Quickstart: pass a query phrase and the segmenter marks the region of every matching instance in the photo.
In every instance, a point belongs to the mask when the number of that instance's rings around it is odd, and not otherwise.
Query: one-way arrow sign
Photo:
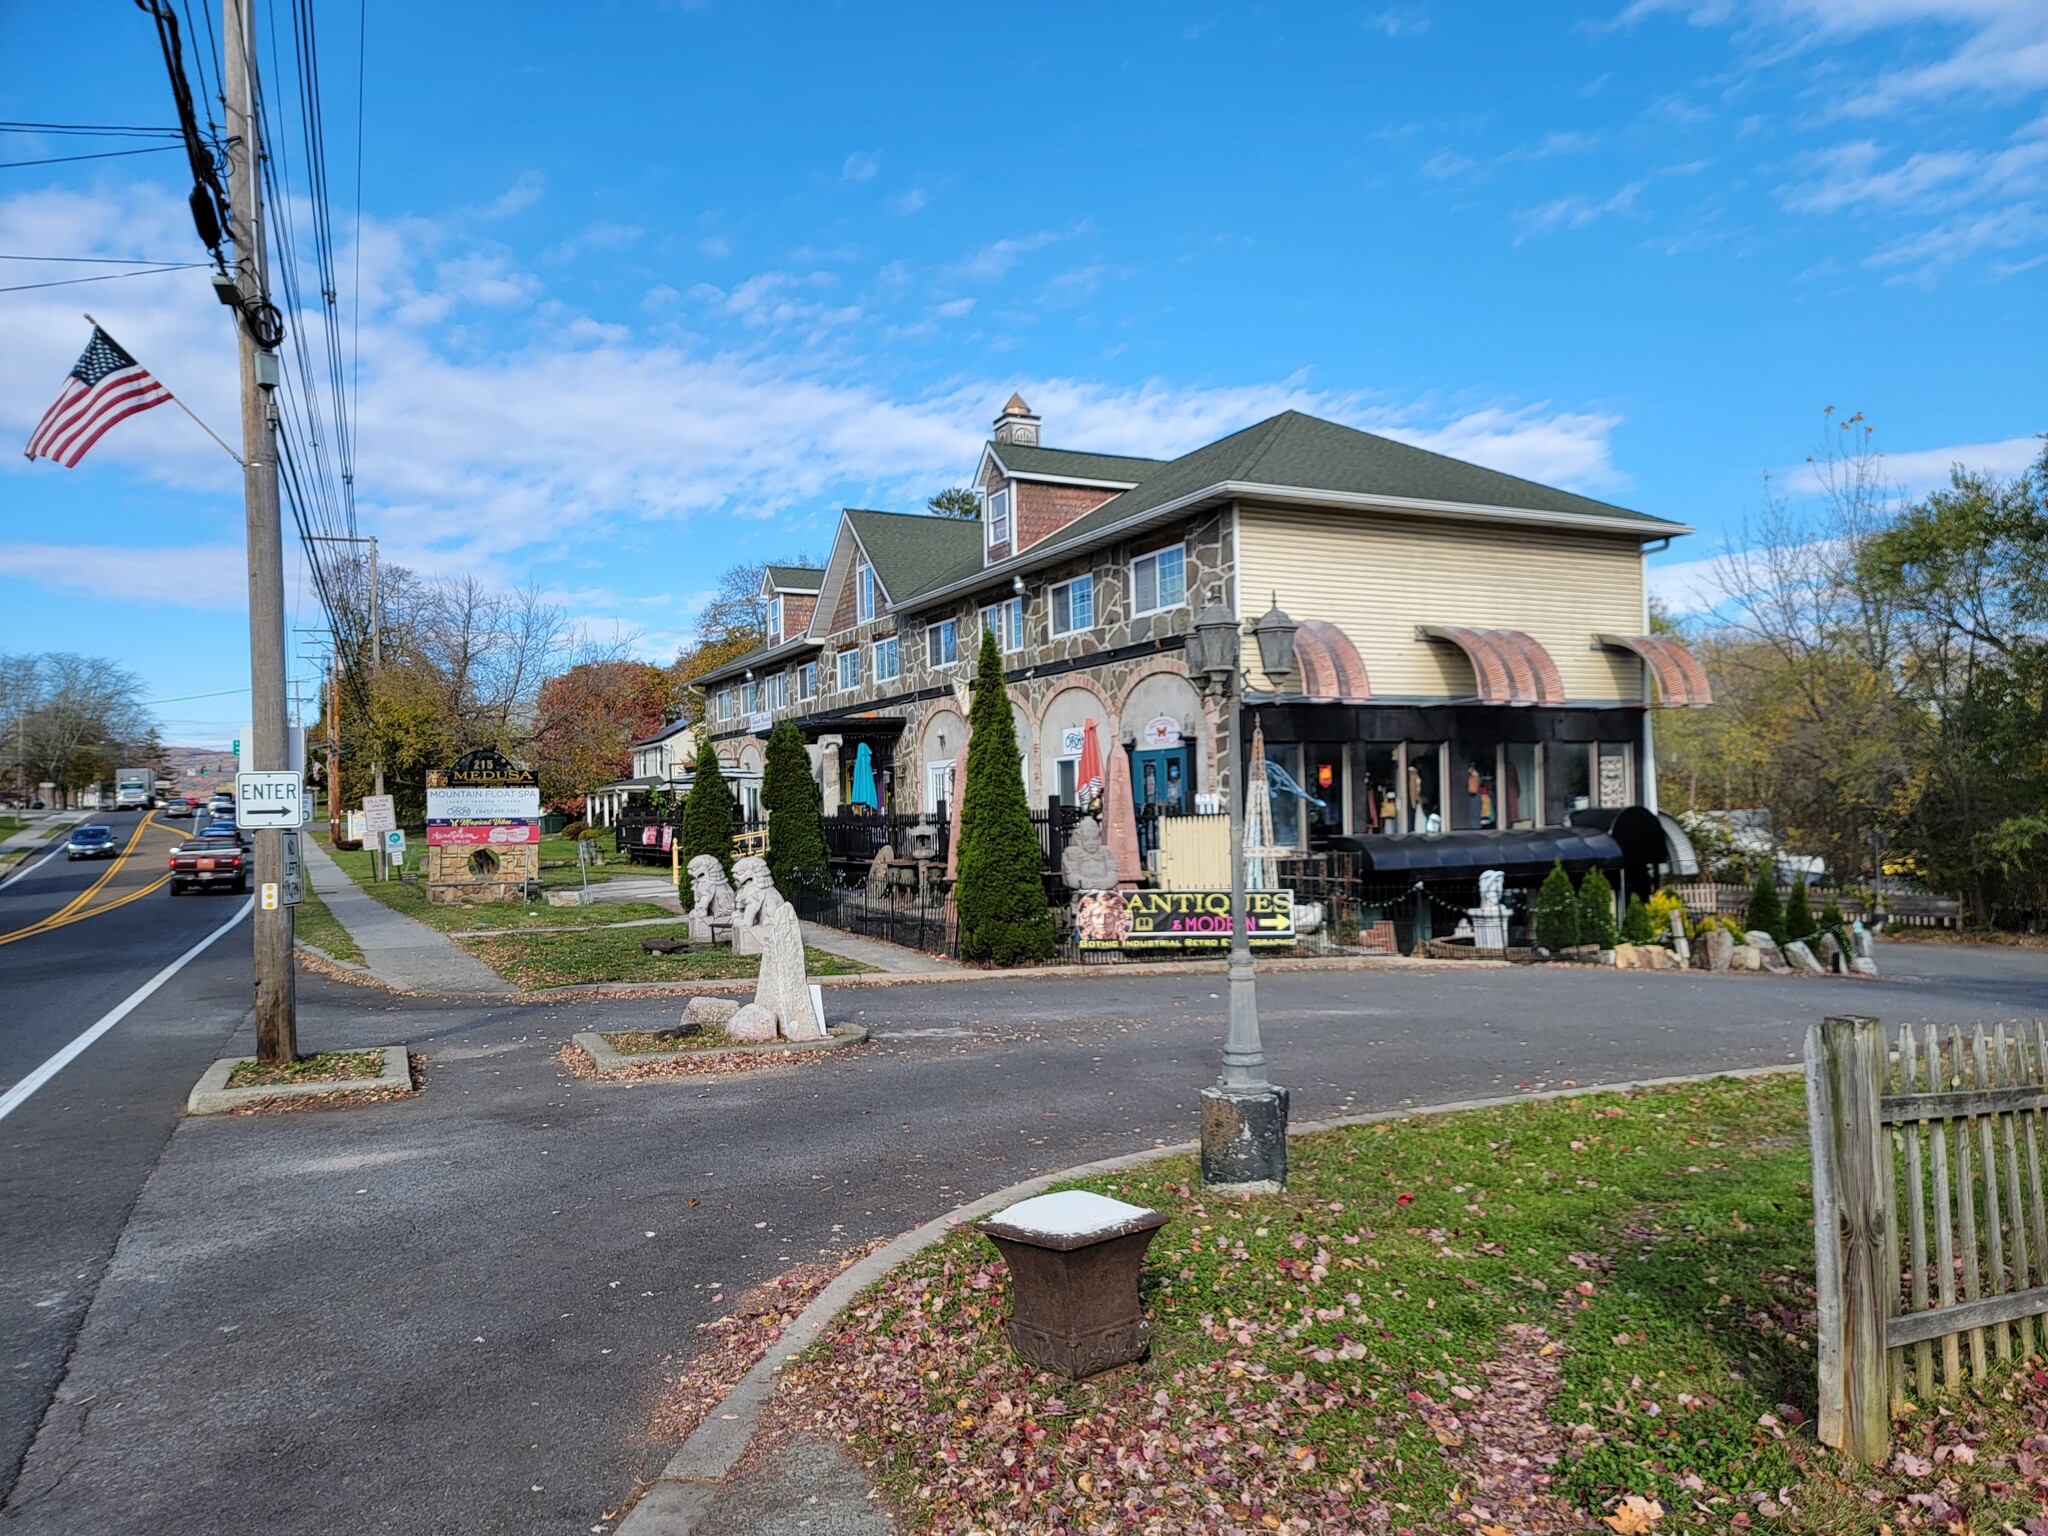
[[[287,770],[239,772],[236,776],[236,820],[238,825],[247,829],[297,827],[303,824],[301,774]]]

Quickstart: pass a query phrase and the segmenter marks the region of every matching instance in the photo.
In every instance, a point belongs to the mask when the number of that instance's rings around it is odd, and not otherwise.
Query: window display
[[[1551,748],[1553,764],[1560,769],[1561,793],[1565,809],[1569,811],[1590,809],[1593,803],[1592,747],[1581,743],[1556,744]]]
[[[1537,780],[1537,748],[1535,744],[1510,744],[1504,748],[1504,769],[1501,787],[1502,811],[1505,825],[1514,830],[1528,830],[1538,826],[1541,813],[1540,791]]]
[[[1466,829],[1491,830],[1499,827],[1498,773],[1498,750],[1494,748],[1469,748],[1462,749],[1461,790],[1463,801],[1458,825]]]
[[[1630,803],[1629,784],[1629,747],[1627,743],[1600,743],[1598,750],[1598,803],[1602,809],[1616,809],[1625,807]]]
[[[1310,808],[1288,788],[1279,775],[1268,772],[1268,785],[1274,845],[1283,848],[1303,847],[1303,811]],[[1269,765],[1279,768],[1299,783],[1301,778],[1301,748],[1294,744],[1276,744],[1268,742],[1266,749],[1266,759]]]
[[[1398,762],[1397,750],[1390,746],[1369,744],[1353,747],[1358,799],[1354,824],[1361,833],[1396,835],[1400,832]]]
[[[1408,743],[1404,749],[1405,763],[1405,782],[1404,813],[1406,830],[1418,835],[1437,835],[1446,830],[1443,801],[1442,745],[1438,743]]]
[[[1323,839],[1344,833],[1344,747],[1336,742],[1311,745],[1307,751],[1307,777],[1301,781],[1309,793],[1321,802],[1321,806],[1304,804],[1308,817],[1311,846]]]

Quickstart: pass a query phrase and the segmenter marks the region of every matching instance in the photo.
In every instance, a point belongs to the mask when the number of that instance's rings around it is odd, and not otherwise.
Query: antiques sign
[[[1135,890],[1094,892],[1081,897],[1076,910],[1077,943],[1082,950],[1120,950],[1128,952],[1213,951],[1226,950],[1231,940],[1230,897],[1229,892]],[[1247,891],[1249,942],[1253,948],[1289,948],[1295,944],[1292,891]]]

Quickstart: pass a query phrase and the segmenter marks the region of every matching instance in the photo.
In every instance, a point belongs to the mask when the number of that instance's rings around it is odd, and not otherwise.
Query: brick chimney
[[[999,444],[1040,445],[1041,418],[1032,413],[1020,394],[1013,393],[993,425],[992,440]]]

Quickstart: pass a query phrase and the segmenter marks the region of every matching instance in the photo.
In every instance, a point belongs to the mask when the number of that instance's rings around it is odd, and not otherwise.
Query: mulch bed
[[[331,1095],[278,1095],[248,1101],[228,1112],[236,1116],[267,1116],[348,1108],[406,1099],[423,1090],[427,1079],[428,1058],[418,1053],[408,1053],[410,1087],[393,1086]]]
[[[675,1077],[724,1075],[763,1070],[791,1068],[810,1063],[835,1053],[827,1051],[794,1051],[760,1052],[735,1050],[713,1051],[677,1051],[662,1059],[635,1064],[622,1070],[600,1072],[585,1052],[571,1041],[558,1049],[557,1060],[574,1075],[585,1080],[603,1082],[633,1082]]]

